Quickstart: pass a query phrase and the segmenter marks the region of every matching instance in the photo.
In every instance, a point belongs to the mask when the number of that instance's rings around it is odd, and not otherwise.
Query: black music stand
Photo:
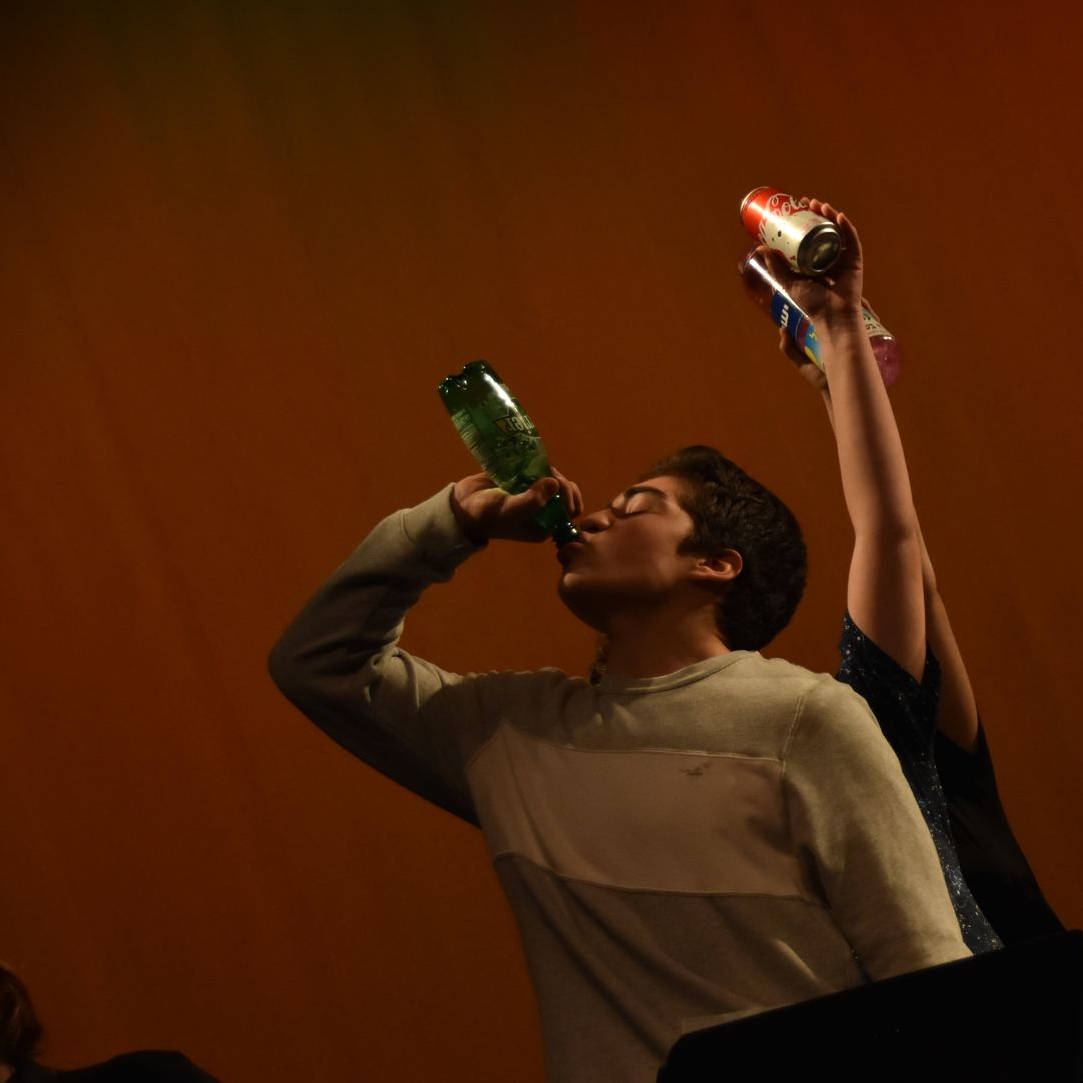
[[[684,1035],[673,1047],[658,1076],[658,1083],[727,1083],[731,1081],[830,1080],[834,1083],[1001,1083],[1077,1083],[1083,1079],[1083,931],[1071,931],[863,986]]]

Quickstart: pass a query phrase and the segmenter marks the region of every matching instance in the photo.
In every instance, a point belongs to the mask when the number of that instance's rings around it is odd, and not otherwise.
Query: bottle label
[[[822,368],[817,337],[813,326],[804,313],[788,295],[781,291],[775,290],[772,297],[770,310],[772,318],[778,326],[786,330],[797,346],[813,363]]]
[[[510,413],[503,417],[494,418],[493,423],[500,433],[508,437],[526,436],[532,438],[538,438],[537,431],[530,419],[524,414]]]
[[[464,408],[452,414],[452,420],[466,446],[497,485],[509,492],[520,492],[549,471],[546,453],[536,429],[526,413],[510,413],[494,416]]]
[[[888,336],[890,336],[890,332],[884,327],[874,312],[869,308],[863,305],[862,312],[865,329],[870,338]]]
[[[774,291],[771,302],[771,315],[778,326],[787,331],[791,330],[791,321],[796,324],[802,314],[801,312],[787,295],[778,291]]]
[[[799,271],[798,254],[802,242],[810,231],[828,221],[819,215],[807,210],[790,210],[788,204],[771,215],[765,215],[760,221],[758,238],[762,243],[784,255],[793,270]]]

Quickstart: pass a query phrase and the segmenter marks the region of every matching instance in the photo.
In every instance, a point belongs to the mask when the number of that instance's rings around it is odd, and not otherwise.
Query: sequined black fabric
[[[841,665],[837,676],[866,699],[885,736],[895,752],[934,841],[965,944],[975,953],[998,949],[1003,944],[977,904],[964,878],[953,840],[947,806],[937,769],[934,751],[935,725],[940,686],[940,667],[931,649],[927,647],[923,680],[919,683],[859,629],[848,613],[844,617],[840,643]]]
[[[1003,942],[1008,945],[1063,932],[1065,928],[1045,898],[1011,828],[1000,799],[984,728],[979,720],[978,740],[974,752],[966,751],[938,732],[935,739],[936,766],[946,800],[955,847],[965,879],[977,902]]]

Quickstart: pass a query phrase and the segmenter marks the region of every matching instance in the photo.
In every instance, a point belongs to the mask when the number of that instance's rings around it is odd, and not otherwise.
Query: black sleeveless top
[[[947,886],[965,943],[975,953],[998,949],[1003,945],[973,896],[964,876],[954,844],[946,798],[938,773],[934,750],[935,722],[939,697],[940,669],[928,646],[922,682],[916,680],[860,630],[847,612],[840,643],[841,665],[837,677],[865,698],[884,735],[895,752],[935,844]]]
[[[142,1050],[119,1055],[106,1062],[82,1068],[63,1070],[47,1068],[32,1060],[21,1063],[8,1083],[218,1083],[215,1079],[197,1066],[181,1053],[172,1051]]]
[[[978,745],[972,754],[940,734],[936,733],[934,749],[938,772],[946,798],[954,843],[966,881],[986,916],[1006,945],[1065,931],[1064,927],[1047,902],[1013,833],[1000,800],[984,730],[979,721]]]
[[[997,947],[996,939],[1011,944],[1064,931],[1064,927],[1046,901],[1012,831],[1000,800],[986,738],[980,723],[977,748],[972,754],[939,733],[935,727],[941,670],[931,648],[927,648],[925,671],[920,684],[862,632],[846,613],[840,647],[842,662],[838,677],[865,697],[899,760],[933,836],[965,940],[973,952]]]

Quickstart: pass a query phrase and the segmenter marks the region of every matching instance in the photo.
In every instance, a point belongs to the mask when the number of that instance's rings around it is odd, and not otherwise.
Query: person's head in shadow
[[[124,1053],[100,1064],[69,1070],[56,1070],[43,1067],[37,1062],[43,1032],[25,985],[9,966],[0,963],[0,1083],[218,1083],[215,1079],[200,1069],[181,1053],[172,1051],[146,1050]]]
[[[5,964],[0,963],[0,1083],[4,1083],[24,1064],[32,1060],[38,1053],[42,1036],[42,1029],[25,986],[16,974]]]

